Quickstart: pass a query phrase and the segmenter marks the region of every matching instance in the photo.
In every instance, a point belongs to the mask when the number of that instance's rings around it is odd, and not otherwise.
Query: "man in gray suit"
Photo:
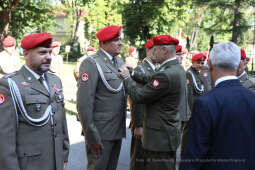
[[[118,71],[119,67],[125,63],[118,57],[121,49],[121,42],[120,33],[121,27],[117,26],[108,26],[98,31],[97,36],[100,44],[100,48],[96,54],[88,57],[81,63],[77,96],[77,103],[78,113],[81,119],[81,123],[85,134],[86,147],[88,164],[87,165],[87,170],[116,170],[121,146],[122,138],[125,137],[126,127],[125,123],[126,113],[126,99],[123,86],[123,83]]]

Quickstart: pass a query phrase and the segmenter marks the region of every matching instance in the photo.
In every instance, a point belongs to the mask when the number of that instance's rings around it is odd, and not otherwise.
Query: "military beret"
[[[96,48],[91,46],[90,45],[87,49],[87,51],[96,51]]]
[[[245,59],[246,57],[246,55],[245,50],[241,48],[241,59]]]
[[[153,42],[150,38],[146,43],[144,47],[145,48],[149,49],[153,47]]]
[[[6,47],[10,47],[15,45],[16,41],[16,39],[14,37],[8,36],[3,40],[3,46]]]
[[[128,52],[131,54],[132,53],[135,51],[135,47],[130,47]]]
[[[96,35],[99,41],[103,42],[109,40],[113,39],[114,38],[119,35],[120,35],[120,31],[122,27],[120,26],[107,26],[98,31]]]
[[[250,58],[248,57],[246,57],[246,61],[249,62],[250,60]]]
[[[192,59],[192,61],[200,61],[198,60],[203,61],[206,59],[206,55],[203,53],[199,53],[197,54],[193,54]]]
[[[176,48],[176,53],[182,53],[182,46],[181,45],[177,45]]]
[[[37,47],[43,47],[50,48],[51,46],[52,40],[53,38],[51,34],[49,33],[45,33],[46,32],[42,33],[38,33],[30,34],[24,37],[23,38],[21,42],[21,47],[24,49],[31,49]]]
[[[61,46],[61,42],[59,41],[54,41],[52,44],[52,48],[59,47]]]
[[[160,35],[152,37],[153,43],[155,45],[177,45],[179,44],[179,40],[174,38],[169,35]]]

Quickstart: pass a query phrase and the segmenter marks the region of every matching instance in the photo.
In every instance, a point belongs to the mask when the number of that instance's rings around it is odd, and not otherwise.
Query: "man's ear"
[[[27,58],[29,54],[29,50],[23,49],[23,52],[24,58]]]
[[[243,65],[242,61],[243,62],[241,59],[237,69],[237,75],[241,74]]]

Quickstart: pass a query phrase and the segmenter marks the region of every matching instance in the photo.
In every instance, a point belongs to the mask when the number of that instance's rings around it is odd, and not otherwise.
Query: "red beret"
[[[10,47],[15,45],[16,41],[16,39],[10,36],[7,36],[3,41],[3,46],[6,47]]]
[[[176,48],[176,53],[182,53],[182,46],[181,45],[177,45]]]
[[[153,42],[150,38],[146,43],[144,47],[145,48],[149,49],[153,47]]]
[[[199,53],[197,54],[193,54],[192,59],[192,61],[197,61],[201,60],[202,61],[206,60],[206,55],[203,53]]]
[[[96,35],[99,41],[103,42],[104,41],[110,40],[114,38],[119,35],[120,35],[120,31],[122,27],[120,26],[107,26],[98,31]]]
[[[248,57],[246,57],[246,61],[249,62],[250,60],[250,58]]]
[[[241,48],[241,59],[245,59],[246,57],[246,55],[245,50]]]
[[[54,41],[52,44],[52,48],[58,47],[61,46],[61,42],[59,41]]]
[[[135,47],[130,47],[128,52],[131,54],[132,53],[135,51]]]
[[[33,34],[30,34],[24,37],[23,38],[21,42],[21,47],[24,49],[31,49],[37,47],[43,47],[50,48],[51,46],[52,40],[53,38],[51,34],[49,33],[37,33]]]
[[[87,49],[87,51],[96,51],[96,48],[91,46],[90,45]]]
[[[153,43],[155,45],[177,45],[179,44],[179,40],[174,38],[169,35],[157,35],[159,36],[152,37]]]

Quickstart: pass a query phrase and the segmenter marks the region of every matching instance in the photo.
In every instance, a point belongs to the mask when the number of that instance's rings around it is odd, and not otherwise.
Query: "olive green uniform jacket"
[[[186,79],[185,72],[182,66],[179,65],[177,59],[174,59],[163,64],[159,69],[160,70],[153,75],[148,83],[141,87],[137,87],[135,82],[131,78],[125,79],[124,83],[127,92],[131,97],[134,102],[146,104],[146,110],[144,120],[144,131],[142,141],[143,146],[146,150],[160,152],[167,152],[176,151],[180,141],[180,124],[179,105],[182,97],[185,97],[184,93],[185,89],[185,81]],[[133,77],[137,77],[134,73]]]
[[[240,75],[239,79],[242,85],[247,88],[255,92],[255,78],[251,77],[245,72],[244,73]]]
[[[146,110],[146,109],[144,104],[138,104],[131,101],[131,128],[133,129],[138,127],[142,127],[143,125],[144,113]],[[150,76],[154,73],[155,73],[154,69],[151,67],[148,60],[144,59],[141,64],[137,66],[134,70],[137,73],[141,73],[147,75],[145,76]]]
[[[200,73],[191,66],[186,72],[187,81],[188,93],[188,101],[190,110],[192,111],[193,107],[193,104],[196,99],[202,95],[205,94],[206,90],[206,84],[204,79]]]
[[[45,77],[47,81],[50,92],[49,93],[43,84],[42,84],[23,66],[19,71],[3,77],[0,81],[0,92],[4,97],[4,103],[2,99],[0,106],[0,112],[1,116],[0,123],[0,170],[63,170],[64,162],[68,162],[69,143],[63,97],[62,86],[60,79],[54,75],[46,72]],[[7,78],[10,78],[15,81],[20,91],[24,106],[29,116],[36,118],[41,117],[48,105],[52,105],[53,119],[53,124],[49,121],[41,127],[37,127],[30,125],[18,111],[18,116],[17,118],[14,108],[14,104],[10,92]]]
[[[88,57],[81,63],[80,70],[79,82],[77,94],[77,107],[85,135],[85,139],[88,144],[95,144],[103,140],[115,140],[122,139],[126,134],[126,99],[124,91],[124,87],[118,92],[113,92],[108,90],[102,80],[97,68],[95,61],[101,66],[102,72],[106,80],[111,87],[117,89],[123,81],[118,71],[103,51],[100,49],[97,53]],[[117,63],[118,67],[124,64],[121,58],[117,57]],[[84,75],[87,75],[87,79],[83,79]]]

